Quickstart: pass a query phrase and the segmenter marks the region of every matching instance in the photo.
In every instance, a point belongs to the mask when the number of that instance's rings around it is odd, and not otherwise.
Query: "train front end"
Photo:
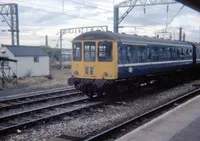
[[[72,67],[71,71],[72,73],[72,77],[68,79],[68,83],[69,85],[73,85],[79,90],[90,97],[94,97],[92,96],[97,95],[99,96],[104,94],[106,90],[107,87],[113,83],[113,80],[116,80],[118,76],[117,51],[117,43],[112,40],[103,39],[99,39],[97,34],[89,35],[91,34],[83,34],[74,39],[72,45],[72,50],[73,48],[72,55]]]

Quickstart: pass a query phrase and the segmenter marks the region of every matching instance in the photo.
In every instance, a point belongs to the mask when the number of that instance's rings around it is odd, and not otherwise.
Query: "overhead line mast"
[[[124,20],[127,15],[131,12],[134,7],[140,6],[144,6],[161,5],[165,5],[174,4],[178,3],[174,0],[127,0],[125,1],[124,1],[120,3],[115,5],[114,8],[114,23],[113,27],[114,27],[113,31],[116,33],[118,33],[119,24]],[[119,18],[119,8],[121,8],[122,7],[128,7],[128,8],[124,14]]]
[[[0,4],[0,16],[2,16],[2,17],[7,24],[10,28],[10,30],[7,30],[11,32],[11,43],[13,47],[18,47],[19,45],[19,25],[18,10],[18,5],[16,4]]]

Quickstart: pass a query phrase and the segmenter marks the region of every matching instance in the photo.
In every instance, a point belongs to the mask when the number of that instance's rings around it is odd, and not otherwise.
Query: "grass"
[[[69,61],[65,61],[63,62],[62,63],[62,67],[65,69],[71,69],[71,62]],[[60,62],[55,62],[51,64],[50,67],[50,68],[55,69],[60,69]]]
[[[52,64],[50,68],[50,74],[52,75],[52,79],[48,79],[48,77],[26,77],[22,79],[18,79],[18,84],[7,83],[6,86],[6,88],[22,88],[22,87],[27,89],[44,88],[49,88],[61,86],[66,86],[67,84],[67,80],[71,75],[71,62],[63,62],[64,69],[60,70],[60,66],[59,62],[55,62],[57,63]],[[53,64],[53,68],[52,66]]]

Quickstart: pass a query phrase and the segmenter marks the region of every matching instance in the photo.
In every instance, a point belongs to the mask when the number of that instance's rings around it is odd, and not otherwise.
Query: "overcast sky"
[[[20,45],[45,45],[45,35],[48,35],[49,39],[49,45],[54,48],[59,38],[58,34],[60,29],[67,28],[87,26],[91,26],[108,25],[109,30],[113,31],[113,5],[117,4],[124,0],[91,0],[93,1],[85,0],[64,0],[64,12],[63,9],[63,0],[0,0],[0,4],[5,3],[18,3],[19,11]],[[157,32],[161,32],[165,29],[166,23],[170,22],[172,18],[176,15],[182,6],[181,4],[174,4],[169,6],[169,10],[167,14],[167,5],[157,6],[135,7],[129,15],[125,19],[119,26],[137,26],[136,28],[130,27],[120,29],[119,32],[124,32],[128,34],[134,34],[151,36],[155,36]],[[173,39],[178,39],[178,28],[182,27],[184,32],[186,33],[186,39],[189,41],[194,41],[199,42],[200,38],[200,24],[200,14],[197,12],[185,6],[171,23],[168,28],[167,31],[172,33]],[[1,30],[8,30],[9,28],[5,22],[1,22],[2,18],[0,15],[0,44],[10,44],[10,32],[1,32]],[[71,48],[71,40],[78,34],[65,34],[63,44],[64,48]],[[127,8],[120,8],[120,16],[122,15]],[[160,34],[161,37],[169,38],[169,34]]]

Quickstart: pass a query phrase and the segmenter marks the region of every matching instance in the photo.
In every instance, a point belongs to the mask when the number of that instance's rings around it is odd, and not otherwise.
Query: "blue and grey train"
[[[148,37],[142,36],[123,34],[119,34],[110,32],[96,31],[84,33],[78,36],[73,40],[72,50],[72,77],[68,81],[68,85],[74,85],[76,88],[89,96],[97,95],[101,95],[111,89],[118,84],[126,84],[128,85],[137,81],[144,80],[150,76],[161,76],[170,72],[174,72],[186,69],[194,69],[200,62],[200,46],[192,43],[172,40],[167,40]]]

